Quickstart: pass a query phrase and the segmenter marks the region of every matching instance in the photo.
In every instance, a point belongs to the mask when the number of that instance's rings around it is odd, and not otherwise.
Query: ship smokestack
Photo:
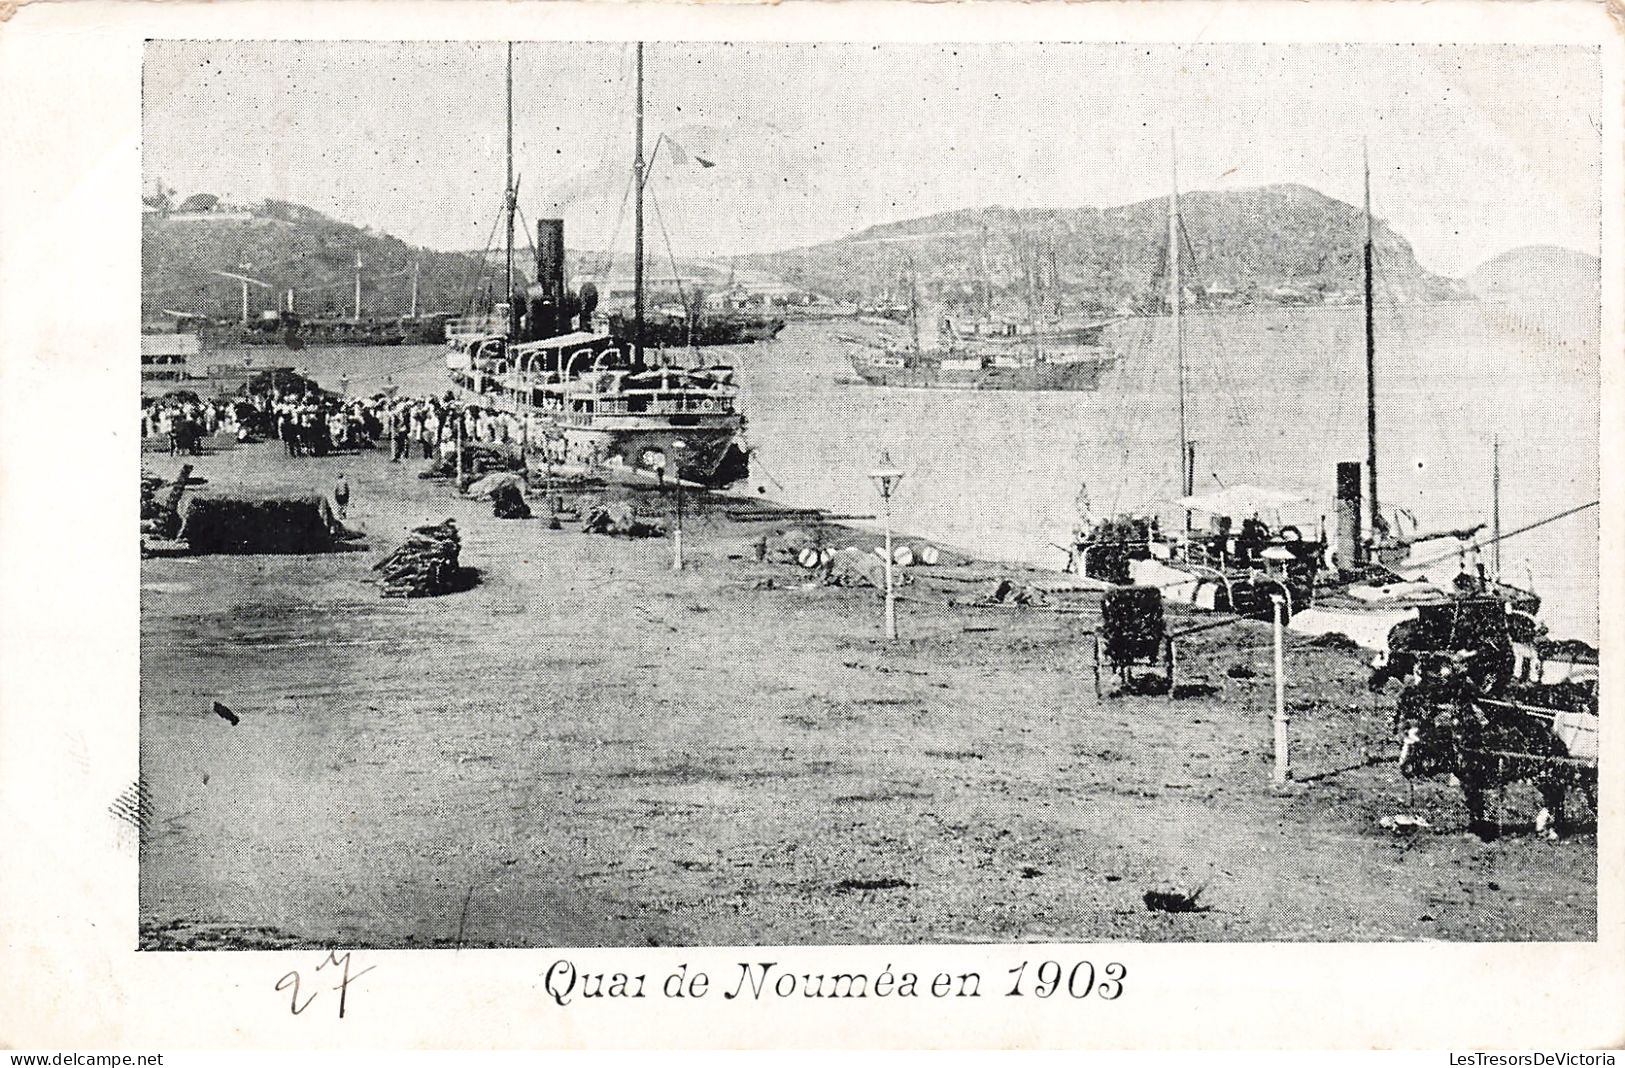
[[[564,262],[563,221],[558,219],[541,219],[537,224],[536,259],[536,279],[528,288],[526,294],[527,327],[526,340],[539,340],[569,332],[572,328],[568,309],[569,297],[564,288]]]
[[[1336,515],[1339,564],[1344,569],[1363,564],[1366,560],[1362,534],[1362,465],[1358,462],[1338,462],[1336,469]]]
[[[564,224],[563,219],[540,219],[537,223],[537,253],[536,274],[537,280],[546,290],[548,296],[557,307],[563,304],[565,280]]]

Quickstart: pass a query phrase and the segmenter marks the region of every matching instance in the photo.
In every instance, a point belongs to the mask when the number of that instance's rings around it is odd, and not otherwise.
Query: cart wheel
[[[1175,690],[1177,658],[1173,638],[1168,636],[1165,640],[1165,655],[1164,660],[1167,679],[1168,694],[1171,698]]]
[[[1101,675],[1102,657],[1102,645],[1100,635],[1096,634],[1094,638],[1093,661],[1094,690],[1098,700],[1102,695]]]

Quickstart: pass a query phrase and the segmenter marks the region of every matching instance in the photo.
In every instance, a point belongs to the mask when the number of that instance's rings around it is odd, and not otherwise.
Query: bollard
[[[1284,598],[1279,594],[1272,594],[1273,610],[1275,703],[1273,723],[1274,745],[1274,768],[1272,779],[1276,785],[1284,785],[1290,777],[1287,724],[1284,699],[1285,687],[1283,648],[1284,634]]]

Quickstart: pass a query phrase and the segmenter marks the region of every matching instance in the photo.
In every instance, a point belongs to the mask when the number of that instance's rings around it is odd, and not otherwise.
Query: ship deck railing
[[[508,327],[506,316],[484,315],[448,319],[445,326],[445,333],[448,340],[464,339],[505,333]]]

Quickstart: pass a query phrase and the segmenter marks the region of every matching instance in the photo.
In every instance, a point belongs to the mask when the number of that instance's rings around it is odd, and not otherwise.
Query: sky
[[[976,44],[942,45],[652,43],[645,48],[646,147],[653,152],[647,231],[652,256],[723,256],[828,241],[875,224],[967,207],[1109,207],[1167,194],[1175,158],[1182,191],[1297,182],[1354,204],[1360,200],[1362,142],[1370,148],[1374,212],[1408,238],[1424,267],[1458,277],[1508,248],[1547,243],[1599,254],[1602,115],[1600,57],[1594,48],[1501,46]],[[238,203],[283,198],[420,245],[444,250],[485,248],[503,199],[505,43],[151,41],[143,74],[143,176],[182,193],[213,192]],[[564,217],[571,248],[631,248],[633,45],[524,42],[515,45],[515,167],[525,218]]]

